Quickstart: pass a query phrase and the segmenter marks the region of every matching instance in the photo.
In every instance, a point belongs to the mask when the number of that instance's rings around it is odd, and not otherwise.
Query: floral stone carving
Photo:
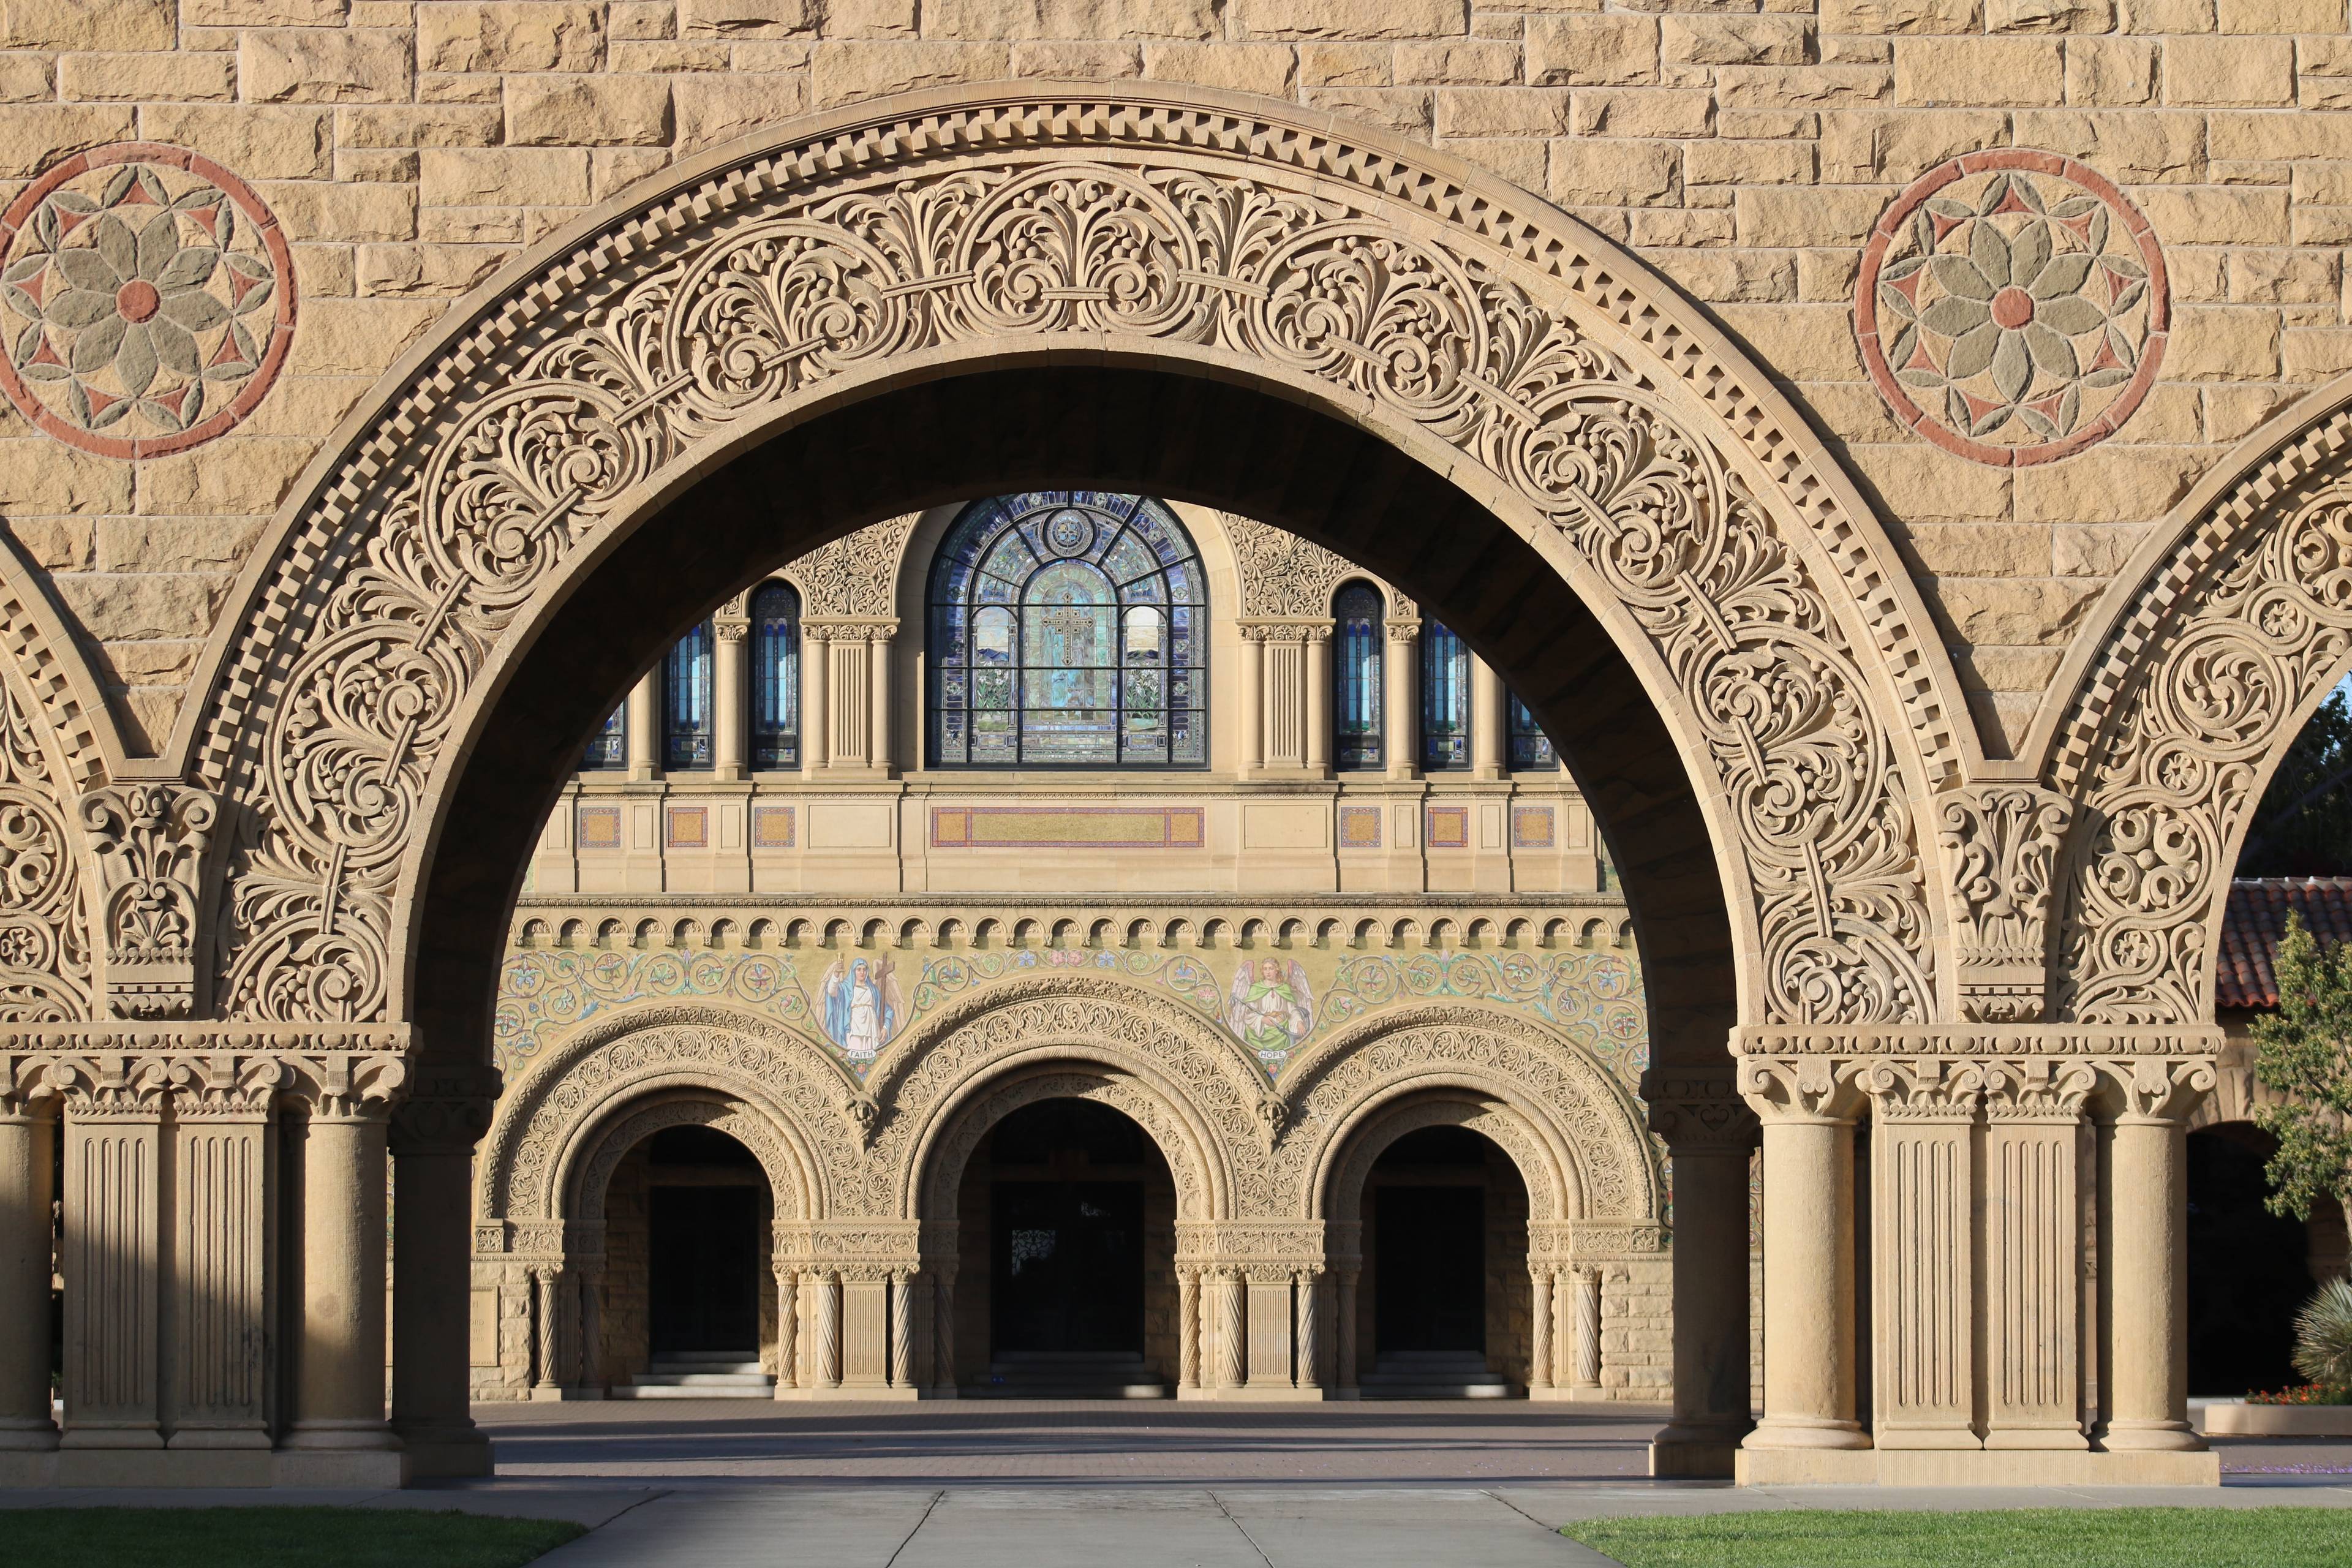
[[[265,395],[290,346],[297,297],[289,247],[274,216],[245,183],[200,155],[161,144],[124,142],[68,158],[26,189],[0,220],[0,302],[5,302],[5,333],[0,333],[0,384],[31,422],[59,440],[102,456],[134,458],[184,450],[220,436],[244,418]]]
[[[1906,189],[1878,223],[1864,251],[1855,301],[1856,331],[1867,371],[1898,419],[1946,450],[1980,463],[2023,466],[2067,457],[2111,435],[2130,416],[2154,382],[2169,328],[2166,269],[2148,221],[2111,184],[2075,161],[2032,150],[2009,149],[1968,154],[1932,170]]]

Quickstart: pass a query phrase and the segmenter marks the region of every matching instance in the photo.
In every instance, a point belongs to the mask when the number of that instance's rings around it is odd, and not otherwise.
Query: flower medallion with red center
[[[2029,149],[1966,154],[1930,172],[1903,193],[1877,225],[1864,251],[1853,312],[1865,367],[1890,407],[1906,426],[1957,455],[1990,464],[2024,466],[2070,456],[2115,433],[2154,383],[2169,327],[2163,258],[2148,222],[2111,184],[2074,160]]]
[[[21,194],[0,219],[0,384],[32,424],[62,441],[105,456],[133,458],[186,449],[230,430],[265,396],[287,354],[296,315],[289,248],[273,216],[244,182],[195,153],[156,143],[122,143],[76,155],[52,167]]]

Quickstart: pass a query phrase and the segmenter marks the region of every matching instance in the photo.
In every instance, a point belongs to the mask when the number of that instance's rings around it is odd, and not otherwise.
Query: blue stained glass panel
[[[751,605],[752,651],[751,763],[756,769],[789,769],[800,765],[800,618],[798,595],[788,584],[769,583],[754,593]]]
[[[1471,691],[1470,658],[1466,645],[1448,628],[1433,620],[1426,623],[1421,640],[1422,709],[1421,764],[1424,770],[1440,771],[1465,768],[1470,765]]]
[[[1383,660],[1385,637],[1384,613],[1381,594],[1370,585],[1360,582],[1345,585],[1335,598],[1334,700],[1334,763],[1340,771],[1380,770],[1384,764],[1383,744],[1384,700]]]

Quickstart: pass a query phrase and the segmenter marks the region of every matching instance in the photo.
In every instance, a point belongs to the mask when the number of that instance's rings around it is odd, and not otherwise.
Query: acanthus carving
[[[1857,1082],[1858,1064],[1825,1057],[1782,1058],[1746,1056],[1738,1059],[1738,1076],[1740,1091],[1761,1121],[1850,1121],[1861,1110],[1864,1094]]]
[[[2141,1122],[2184,1121],[2199,1100],[2214,1088],[2218,1075],[2214,1058],[2141,1058],[2107,1059],[2097,1064],[2101,1076],[2120,1100],[2120,1120]]]
[[[1932,1058],[1905,1060],[1880,1058],[1862,1063],[1853,1071],[1853,1084],[1870,1097],[1873,1119],[1888,1122],[1973,1122],[1988,1080],[1984,1065],[1969,1059],[1954,1061]]]
[[[1937,800],[1939,837],[1953,886],[1953,914],[1958,997],[1962,1016],[1976,1021],[2030,1022],[2043,1016],[2047,972],[2046,923],[2054,887],[2054,862],[2074,809],[2071,803],[2049,791],[2023,784],[1969,786],[1948,794]]]
[[[186,1018],[200,1005],[198,937],[207,894],[205,880],[220,806],[212,793],[181,784],[137,783],[101,787],[80,797],[79,815],[90,862],[103,960],[99,990],[111,1016],[142,1018]]]
[[[1643,1079],[1642,1092],[1651,1131],[1676,1152],[1699,1150],[1748,1150],[1756,1146],[1757,1119],[1738,1092],[1733,1073],[1667,1076],[1654,1065]]]
[[[175,1029],[145,1029],[110,1033],[89,1030],[0,1035],[0,1098],[62,1095],[88,1114],[158,1115],[167,1103],[176,1116],[238,1118],[260,1117],[280,1103],[304,1102],[318,1114],[379,1114],[404,1092],[414,1053],[402,1032],[310,1034],[200,1025]]]
[[[1241,588],[1241,616],[1252,617],[1329,617],[1336,588],[1348,578],[1364,574],[1346,559],[1292,532],[1228,512],[1218,513],[1236,559]]]
[[[631,241],[512,307],[421,378],[315,515],[311,542],[293,548],[242,652],[207,753],[255,807],[240,814],[222,993],[236,1016],[378,1018],[387,1008],[402,857],[427,826],[432,774],[469,711],[481,670],[564,563],[692,444],[774,416],[838,376],[919,353],[1105,332],[1251,360],[1370,403],[1475,460],[1582,560],[1680,696],[1680,731],[1713,763],[1749,884],[1767,1018],[1862,1023],[1927,1017],[1934,1004],[1926,885],[1907,779],[1884,719],[1907,695],[1873,689],[1881,649],[1856,650],[1787,513],[1857,594],[1869,554],[1779,426],[1663,316],[1641,311],[1638,336],[1675,352],[1637,367],[1626,289],[1581,265],[1570,237],[1500,243],[1517,220],[1402,226],[1380,211],[1405,184],[1369,176],[1388,154],[1333,156],[1319,128],[1311,182],[1286,165],[1304,159],[1305,132],[1269,123],[1234,157],[1233,114],[1125,106],[1034,120],[1024,107],[963,110],[1023,145],[975,167],[970,149],[996,142],[986,129],[870,132],[869,153],[825,182],[723,175],[675,199],[677,222],[631,217]],[[1688,416],[1703,401],[1727,412],[1720,438],[1752,445],[1790,488],[1769,507]],[[1899,624],[1886,634],[1916,664],[1937,657]],[[528,348],[493,346],[541,310]],[[1875,584],[1864,595],[1879,617],[1902,616]],[[1931,710],[1919,722],[1937,747],[1948,726]]]
[[[803,616],[816,617],[889,617],[896,614],[896,589],[902,557],[916,519],[909,516],[868,525],[793,559],[782,571],[801,588]],[[714,321],[713,331],[723,339],[728,330]]]
[[[2289,727],[2336,679],[2352,650],[2352,485],[2341,455],[2351,435],[2339,416],[2223,495],[2142,585],[2105,659],[2086,675],[2058,744],[2053,782],[2083,798],[2083,815],[2068,860],[2063,921],[2063,1016],[2112,1025],[2196,1023],[2210,1018],[2215,961],[2210,943],[2226,896],[2239,837],[2269,761],[2289,743]]]
[[[91,964],[88,921],[79,871],[46,746],[10,680],[0,679],[0,1024],[53,1023],[86,1018],[91,1011]]]

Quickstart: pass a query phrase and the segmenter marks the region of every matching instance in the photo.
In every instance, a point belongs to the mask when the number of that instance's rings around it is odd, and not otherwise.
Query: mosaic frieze
[[[952,951],[895,950],[731,951],[533,949],[510,952],[504,966],[495,1031],[499,1066],[511,1074],[574,1026],[604,1012],[646,1001],[695,998],[731,1001],[780,1021],[826,1045],[860,1077],[897,1035],[951,1000],[1000,981],[1056,971],[1111,973],[1173,1000],[1234,1035],[1275,1079],[1297,1052],[1322,1036],[1386,1007],[1444,998],[1475,1000],[1524,1013],[1568,1035],[1633,1088],[1648,1063],[1644,1005],[1637,965],[1622,951],[1441,951],[1399,953],[1318,949],[1171,952],[1073,948]]]

